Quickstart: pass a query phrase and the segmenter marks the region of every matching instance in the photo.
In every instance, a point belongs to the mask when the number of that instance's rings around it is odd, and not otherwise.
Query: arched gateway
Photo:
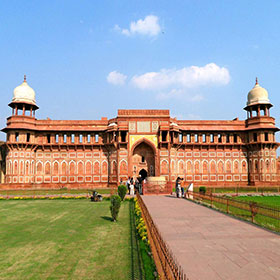
[[[141,142],[135,145],[132,150],[132,165],[131,175],[134,177],[138,177],[140,174],[142,178],[151,176],[155,176],[155,154],[154,150],[151,146],[147,141],[141,141]]]

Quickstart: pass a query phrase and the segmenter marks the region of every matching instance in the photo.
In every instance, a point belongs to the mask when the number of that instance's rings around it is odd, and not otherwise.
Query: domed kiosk
[[[12,102],[8,105],[13,109],[13,113],[12,115],[23,115],[25,116],[27,111],[30,111],[30,117],[35,117],[35,111],[39,108],[36,104],[35,97],[35,92],[28,84],[26,80],[26,75],[24,75],[24,80],[22,84],[18,86],[14,89]],[[21,109],[22,110],[22,114],[20,113]]]
[[[267,90],[259,85],[258,80],[256,77],[256,82],[254,87],[249,91],[247,98],[247,105],[244,109],[248,112],[247,118],[257,117],[264,116],[269,116],[269,109],[273,106],[270,102],[268,98],[268,94]],[[263,114],[261,114],[261,111],[263,111]]]

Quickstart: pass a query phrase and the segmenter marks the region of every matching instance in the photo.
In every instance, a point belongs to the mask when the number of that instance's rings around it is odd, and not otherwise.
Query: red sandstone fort
[[[248,94],[247,104],[244,109],[247,113],[246,121],[237,119],[221,121],[178,120],[170,116],[169,110],[118,110],[118,115],[114,119],[101,118],[101,120],[37,120],[34,114],[38,108],[35,99],[35,92],[24,79],[23,83],[15,89],[12,101],[9,105],[12,109],[12,115],[7,118],[7,125],[2,131],[7,134],[6,142],[2,143],[2,161],[4,161],[1,187],[57,187],[61,186],[74,187],[93,187],[115,185],[131,176],[138,177],[140,173],[143,177],[160,176],[173,183],[179,175],[187,182],[197,185],[221,185],[225,186],[260,185],[278,184],[276,149],[279,144],[275,139],[275,133],[279,130],[275,125],[275,119],[269,115],[272,105],[269,100],[267,91],[257,83]]]

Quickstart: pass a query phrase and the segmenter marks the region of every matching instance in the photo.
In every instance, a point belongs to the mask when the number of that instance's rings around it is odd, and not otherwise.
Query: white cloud
[[[130,23],[130,25],[129,29],[123,29],[121,28],[117,25],[115,25],[114,29],[119,32],[120,32],[124,35],[129,36],[137,34],[150,36],[151,37],[157,36],[161,31],[161,27],[159,24],[159,19],[157,16],[153,15],[149,15],[142,19],[137,20],[139,21],[134,22],[134,21]]]
[[[210,63],[202,67],[196,66],[185,67],[177,70],[175,69],[162,69],[158,72],[149,72],[139,76],[135,75],[131,80],[134,86],[143,90],[160,90],[167,89],[171,87],[180,88],[193,88],[201,86],[212,85],[224,85],[228,84],[230,80],[230,76],[229,72],[227,68],[218,66],[214,63]]]
[[[109,73],[107,77],[107,82],[112,84],[115,85],[124,85],[126,81],[127,77],[127,76],[123,74],[116,71],[113,71]]]

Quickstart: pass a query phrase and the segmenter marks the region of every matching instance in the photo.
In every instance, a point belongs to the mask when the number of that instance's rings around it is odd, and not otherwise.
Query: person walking
[[[130,183],[131,181],[129,176],[128,179],[126,183],[128,191],[129,193],[130,191]]]

